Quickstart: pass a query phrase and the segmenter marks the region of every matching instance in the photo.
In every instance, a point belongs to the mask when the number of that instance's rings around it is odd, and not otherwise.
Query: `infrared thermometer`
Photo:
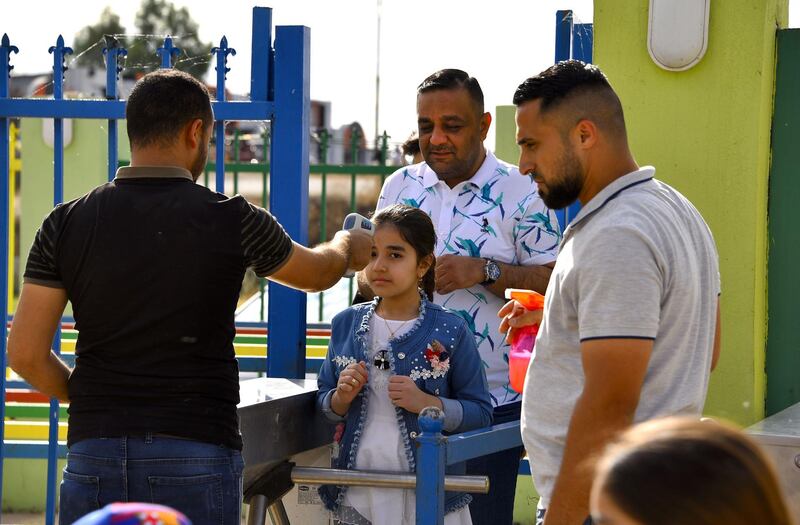
[[[372,236],[374,235],[374,224],[367,218],[357,213],[350,213],[345,217],[342,229],[345,230],[361,230]],[[351,278],[355,275],[355,271],[348,270],[343,277]]]

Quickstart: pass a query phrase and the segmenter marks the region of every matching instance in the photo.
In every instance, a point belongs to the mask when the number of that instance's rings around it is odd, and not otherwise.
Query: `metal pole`
[[[227,56],[236,54],[235,49],[229,48],[226,36],[223,36],[220,41],[220,45],[211,49],[211,53],[216,55],[216,65],[215,69],[217,73],[216,88],[216,99],[219,101],[226,101],[225,90],[226,73],[231,70],[227,67]],[[224,193],[225,177],[225,120],[218,120],[216,123],[216,181],[215,190],[219,193]]]
[[[9,134],[9,118],[1,117],[0,122],[0,207],[3,211],[3,226],[0,230],[0,252],[0,268],[3,274],[3,283],[0,283],[0,301],[2,305],[3,317],[0,326],[0,393],[3,397],[0,406],[0,496],[2,496],[2,472],[5,458],[4,441],[5,436],[4,432],[6,383],[6,357],[8,306],[8,291],[1,288],[8,283],[9,237],[9,231],[13,230],[14,226],[9,217],[9,204],[13,196],[9,194],[11,144]],[[11,68],[10,59],[11,53],[18,53],[18,48],[11,45],[8,36],[4,34],[0,43],[0,98],[7,98],[9,94],[9,80]],[[0,508],[0,519],[2,516],[2,508]]]
[[[265,525],[267,512],[267,497],[259,494],[254,496],[250,499],[247,520],[247,525]]]
[[[379,129],[379,116],[380,82],[380,59],[381,51],[380,47],[381,39],[381,22],[382,0],[377,0],[377,29],[376,62],[376,80],[375,87],[376,91],[375,104],[375,129],[374,133],[376,148],[378,143]]]
[[[280,498],[267,508],[272,524],[275,525],[290,525],[290,521],[283,504]]]
[[[297,484],[306,484],[315,485],[328,484],[344,486],[366,486],[405,489],[415,489],[417,485],[417,476],[413,473],[349,470],[309,467],[293,467],[291,475],[292,481]],[[489,483],[487,476],[445,476],[444,487],[446,491],[478,493],[488,493]]]
[[[46,525],[53,525],[55,518],[55,489],[57,474],[57,461],[59,430],[59,400],[51,397],[50,404],[47,477],[46,516],[45,515]],[[63,175],[64,148],[63,137],[63,118],[54,118],[54,195],[53,199],[54,205],[60,204],[64,200],[63,190],[64,186]],[[72,49],[65,46],[63,37],[59,35],[56,45],[50,48],[49,52],[54,55],[53,64],[54,100],[63,100],[63,86],[64,74],[67,69],[64,62],[66,55],[73,53]],[[61,354],[61,327],[60,322],[54,337],[52,349],[57,356]]]
[[[431,525],[444,525],[444,510],[445,446],[447,439],[441,433],[443,427],[444,415],[442,411],[435,407],[426,407],[420,413],[418,419],[421,433],[417,438],[418,451],[417,455],[416,524]]]
[[[118,96],[117,82],[122,69],[119,65],[119,57],[125,57],[128,51],[120,46],[118,40],[112,36],[108,35],[103,38],[105,38],[106,47],[102,50],[106,57],[106,65],[107,69],[106,80],[106,100],[116,100]],[[110,181],[114,179],[117,168],[118,160],[118,124],[116,119],[108,119],[108,180]]]

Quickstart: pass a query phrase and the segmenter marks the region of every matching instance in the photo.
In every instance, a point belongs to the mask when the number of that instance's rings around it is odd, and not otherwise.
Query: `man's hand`
[[[508,335],[507,339],[512,340],[516,329],[523,327],[541,323],[543,315],[543,310],[528,310],[516,300],[511,300],[504,305],[498,312],[498,317],[502,318],[499,328],[500,333],[506,334],[510,328],[511,332]]]
[[[368,265],[371,259],[371,252],[373,244],[372,236],[362,230],[349,230],[337,233],[337,235],[342,234],[349,236],[349,254],[350,254],[348,270],[360,271]]]
[[[410,377],[402,375],[394,375],[389,378],[388,393],[391,401],[396,406],[417,414],[424,408],[430,406],[436,406],[442,410],[443,406],[439,398],[430,395],[420,390],[415,383]]]
[[[331,407],[335,413],[343,417],[347,412],[351,403],[367,383],[368,375],[365,361],[360,361],[362,362],[349,364],[340,374],[337,384],[336,390],[331,398]]]
[[[440,294],[447,294],[460,289],[465,289],[483,282],[485,278],[484,270],[485,260],[480,258],[446,254],[436,258],[435,277],[436,292]]]

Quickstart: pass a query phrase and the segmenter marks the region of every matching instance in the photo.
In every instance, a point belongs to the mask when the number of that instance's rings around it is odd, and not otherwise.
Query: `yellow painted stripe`
[[[27,421],[7,421],[5,423],[5,439],[20,440],[30,440],[47,441],[49,432],[49,422]],[[67,423],[59,420],[59,440],[66,440],[67,436]]]

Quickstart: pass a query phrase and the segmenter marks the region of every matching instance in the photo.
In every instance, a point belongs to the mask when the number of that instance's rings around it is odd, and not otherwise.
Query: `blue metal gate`
[[[228,56],[235,53],[224,36],[212,52],[216,59],[216,84],[218,100],[213,102],[216,134],[216,190],[224,194],[224,128],[227,121],[271,121],[272,131],[270,209],[295,241],[305,244],[307,240],[308,150],[310,98],[309,83],[310,29],[300,26],[277,26],[273,40],[271,8],[254,7],[253,11],[252,34],[251,91],[249,101],[224,101]],[[0,298],[4,320],[8,318],[8,259],[9,217],[9,158],[9,120],[13,118],[36,117],[54,119],[54,205],[63,201],[64,118],[108,120],[108,179],[113,179],[117,166],[117,121],[125,117],[125,102],[118,99],[117,84],[121,70],[119,59],[127,53],[114,39],[107,39],[104,51],[107,66],[106,85],[107,100],[68,100],[63,98],[63,82],[66,71],[65,57],[73,52],[60,35],[49,51],[53,56],[53,99],[13,99],[8,97],[12,55],[19,51],[4,34],[0,46],[0,209],[4,210],[0,224]],[[270,282],[269,320],[273,321],[268,336],[273,349],[267,362],[267,373],[274,377],[305,377],[306,294]],[[50,423],[47,486],[46,524],[54,523],[57,471],[59,402],[53,398],[50,404]],[[3,322],[0,331],[0,390],[4,398],[0,411],[0,466],[5,456],[5,416],[7,323]],[[168,36],[158,51],[162,68],[172,68],[174,57],[181,52]],[[51,347],[56,353],[60,348],[60,329]],[[2,468],[0,468],[0,497],[2,493]]]

